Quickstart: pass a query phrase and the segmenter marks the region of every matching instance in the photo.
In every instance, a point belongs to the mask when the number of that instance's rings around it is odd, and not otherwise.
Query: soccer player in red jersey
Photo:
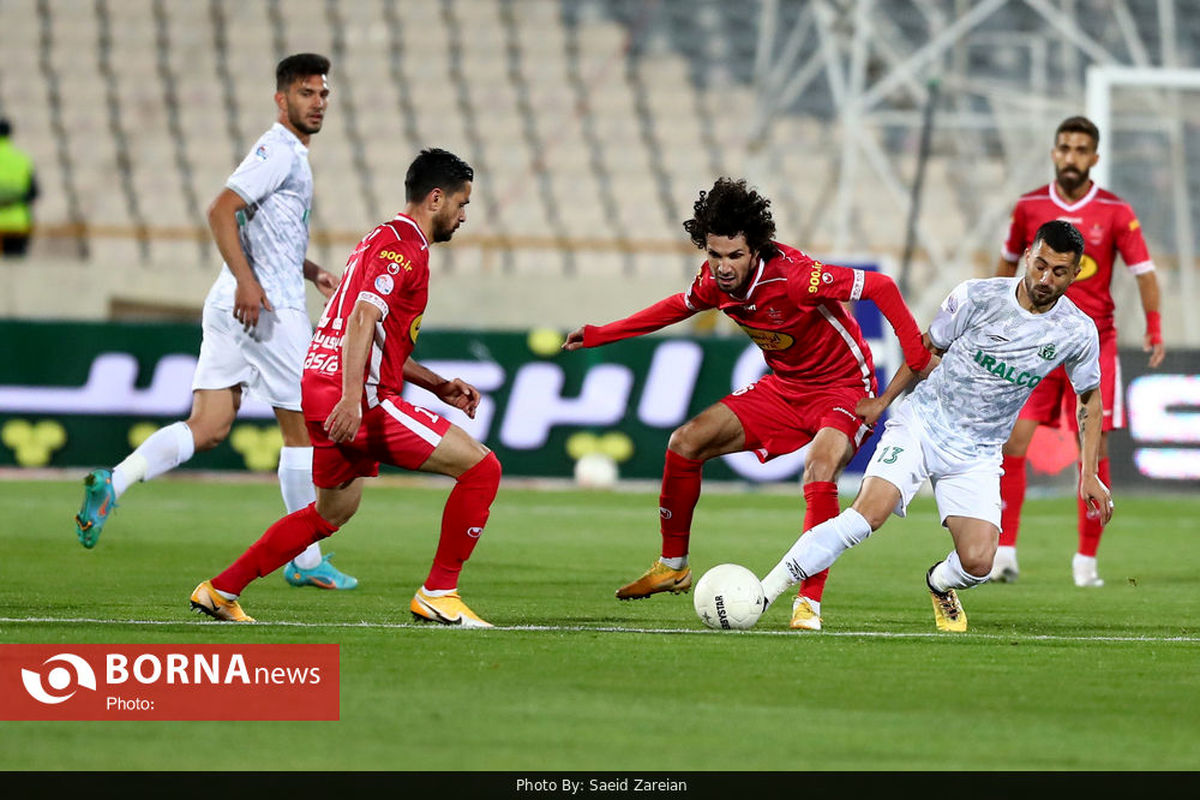
[[[405,381],[420,386],[473,418],[480,399],[478,389],[459,379],[446,380],[411,358],[428,298],[430,243],[447,242],[463,222],[472,187],[473,169],[458,157],[441,149],[423,150],[410,166],[405,179],[407,203],[403,212],[370,232],[356,247],[318,325],[303,366],[302,408],[313,447],[313,479],[317,489],[316,502],[279,520],[226,570],[197,587],[190,597],[192,608],[221,620],[251,622],[236,600],[248,583],[279,568],[313,542],[332,535],[353,516],[361,501],[363,478],[377,476],[380,462],[453,477],[457,482],[446,503],[432,569],[409,605],[417,620],[476,628],[492,627],[465,605],[457,591],[459,575],[484,529],[502,472],[495,454],[446,418],[404,401],[401,395]]]
[[[1075,225],[1084,236],[1085,246],[1081,272],[1066,296],[1094,320],[1099,332],[1103,420],[1098,477],[1106,485],[1111,486],[1107,447],[1109,430],[1125,427],[1111,285],[1116,254],[1120,254],[1128,270],[1135,276],[1146,321],[1144,343],[1151,367],[1157,367],[1164,358],[1159,308],[1159,288],[1152,262],[1137,218],[1129,204],[1089,179],[1089,169],[1098,162],[1099,129],[1088,119],[1078,116],[1065,119],[1058,127],[1051,155],[1055,168],[1055,181],[1023,196],[1017,201],[997,270],[999,276],[1014,276],[1020,254],[1028,247],[1040,225],[1055,218]],[[1026,489],[1026,452],[1039,423],[1057,427],[1061,413],[1075,432],[1078,428],[1073,412],[1075,397],[1063,369],[1056,370],[1038,385],[1024,407],[1004,450],[1001,490],[1003,508],[1000,543],[990,580],[1009,583],[1018,577],[1016,546],[1021,511]],[[1072,563],[1075,585],[1084,587],[1103,586],[1097,570],[1096,555],[1103,528],[1099,517],[1078,501],[1078,549]]]
[[[823,264],[792,247],[773,241],[775,230],[769,200],[740,181],[722,177],[695,201],[693,218],[683,224],[693,243],[707,253],[707,260],[688,289],[621,320],[602,326],[586,325],[569,334],[563,347],[567,350],[598,346],[663,328],[707,309],[718,308],[739,325],[762,350],[772,373],[714,404],[674,431],[668,442],[660,501],[661,556],[644,575],[616,591],[619,599],[642,598],[661,591],[682,592],[691,587],[688,550],[693,512],[701,491],[701,470],[705,461],[729,453],[751,450],[764,462],[812,443],[805,461],[803,484],[806,503],[805,530],[839,514],[836,479],[872,430],[854,412],[857,401],[877,393],[872,355],[857,324],[841,303],[861,299],[874,300],[900,338],[906,361],[918,373],[930,360],[918,327],[893,281],[882,274]],[[804,581],[793,604],[792,629],[820,630],[820,603],[827,574],[823,572]]]

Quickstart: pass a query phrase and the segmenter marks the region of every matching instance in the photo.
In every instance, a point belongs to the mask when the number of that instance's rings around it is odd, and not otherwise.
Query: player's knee
[[[316,502],[316,511],[327,523],[336,529],[342,527],[351,519],[358,509],[361,499],[361,495],[357,497],[332,497],[319,495]]]
[[[493,451],[489,451],[482,460],[458,478],[459,482],[467,482],[490,488],[494,491],[499,485],[502,475],[502,468],[501,464]]]
[[[813,458],[806,461],[802,478],[802,485],[814,482],[831,482],[835,480],[840,469],[840,465],[827,458]]]
[[[697,435],[695,426],[690,421],[673,431],[668,442],[668,449],[689,460],[700,460],[703,453],[703,444],[701,437]]]

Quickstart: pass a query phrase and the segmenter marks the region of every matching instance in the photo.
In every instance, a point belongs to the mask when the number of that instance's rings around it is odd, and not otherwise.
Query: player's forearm
[[[403,377],[406,382],[414,384],[424,389],[432,391],[437,387],[445,383],[447,380],[410,357],[406,361],[403,368]]]
[[[688,318],[696,312],[688,307],[681,294],[675,294],[626,318],[601,326],[585,325],[583,347],[594,347],[655,331]]]
[[[1097,476],[1102,429],[1102,416],[1103,412],[1101,391],[1097,388],[1080,396],[1077,401],[1077,419],[1080,438],[1081,462],[1081,475],[1085,477]]]
[[[303,264],[303,273],[306,280],[316,283],[318,277],[323,270],[319,265],[306,258]]]
[[[928,363],[930,354],[923,342],[919,326],[903,299],[894,281],[887,276],[878,273],[866,272],[861,298],[872,300],[876,304],[891,326],[900,342],[907,366],[914,372],[920,372]]]
[[[342,398],[358,398],[362,396],[367,361],[374,334],[375,323],[382,317],[380,311],[368,302],[357,302],[348,319],[346,330],[342,342]]]

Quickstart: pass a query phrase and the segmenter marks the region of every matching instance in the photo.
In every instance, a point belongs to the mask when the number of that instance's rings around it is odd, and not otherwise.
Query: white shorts
[[[888,420],[871,461],[864,472],[864,476],[882,478],[898,488],[901,496],[893,513],[903,517],[910,502],[927,478],[932,483],[942,525],[948,516],[960,516],[984,520],[999,528],[1001,519],[1000,478],[1002,473],[1001,454],[967,457],[940,448],[915,416],[909,403],[902,403]]]
[[[312,337],[312,327],[306,311],[295,309],[282,309],[272,312],[261,309],[257,325],[248,333],[233,316],[231,309],[217,307],[206,303],[203,310],[202,327],[203,337],[192,386],[193,391],[224,389],[239,385],[251,396],[273,407],[301,411],[301,378],[302,364]]]

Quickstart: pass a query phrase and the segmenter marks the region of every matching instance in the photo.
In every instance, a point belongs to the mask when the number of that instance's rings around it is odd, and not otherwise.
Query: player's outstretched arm
[[[693,309],[685,302],[683,294],[675,294],[625,318],[602,326],[586,325],[570,333],[562,346],[563,350],[570,351],[598,346],[652,332],[690,317],[701,309]]]
[[[219,251],[224,261],[236,279],[237,284],[233,314],[247,331],[256,325],[261,307],[274,311],[273,307],[254,274],[242,249],[238,231],[237,214],[247,206],[245,200],[232,190],[225,187],[208,208],[208,222]]]
[[[406,360],[403,371],[405,381],[426,389],[448,404],[460,409],[473,419],[479,404],[481,395],[474,386],[458,378],[447,380],[410,357]]]
[[[888,276],[874,272],[865,272],[861,298],[873,300],[892,327],[901,345],[907,366],[915,373],[919,373],[927,367],[930,357],[930,352],[921,334],[920,329],[911,311],[904,301],[894,281]]]
[[[998,260],[995,275],[997,277],[1015,277],[1019,261],[1009,261],[1002,256]]]
[[[342,342],[342,396],[322,425],[332,441],[341,442],[351,440],[357,434],[362,418],[362,400],[365,371],[376,324],[383,317],[380,309],[368,302],[360,300],[355,305],[349,316]]]
[[[1098,478],[1098,464],[1102,425],[1102,399],[1099,387],[1078,395],[1077,403],[1077,416],[1081,447],[1081,465],[1079,494],[1089,508],[1099,516],[1102,524],[1107,524],[1113,515],[1114,505],[1110,491]]]
[[[310,280],[327,300],[337,288],[338,278],[309,259],[305,259],[303,266],[305,279]]]

